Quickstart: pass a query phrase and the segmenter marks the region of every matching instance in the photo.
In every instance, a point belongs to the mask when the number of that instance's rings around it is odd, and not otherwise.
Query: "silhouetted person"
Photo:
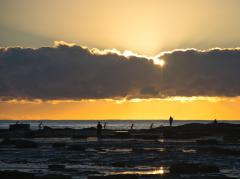
[[[150,129],[152,129],[154,124],[153,122],[150,126]]]
[[[173,118],[174,117],[170,116],[169,121],[170,126],[172,126],[173,122]]]
[[[97,135],[98,137],[102,137],[102,124],[99,122],[98,121],[97,128]]]
[[[218,123],[216,119],[215,118],[213,123],[216,124]]]
[[[106,121],[104,124],[104,129],[106,129],[107,123]]]
[[[134,124],[131,125],[131,130],[133,130]]]
[[[39,130],[43,128],[42,122],[41,120],[38,126]]]

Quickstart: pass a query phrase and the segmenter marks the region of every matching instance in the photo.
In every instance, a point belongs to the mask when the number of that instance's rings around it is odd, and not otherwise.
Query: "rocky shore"
[[[170,127],[167,126],[150,129],[130,130],[110,130],[104,129],[102,138],[125,138],[148,139],[157,139],[161,138],[170,139],[191,139],[204,137],[213,136],[223,137],[225,141],[235,141],[239,140],[240,136],[240,124],[221,123],[215,124],[207,124],[193,123],[191,124],[187,124],[179,126]],[[19,131],[17,128],[14,130],[0,129],[0,134],[1,138],[51,138],[55,137],[62,138],[66,137],[79,138],[96,137],[97,131],[96,133],[96,128],[92,127],[92,128],[79,129],[63,128],[55,128],[45,127],[40,130],[32,130],[28,129],[22,130],[21,127]]]
[[[219,123],[217,124],[189,124],[173,127],[160,127],[151,129],[133,130],[102,130],[102,138],[97,138],[97,133],[96,128],[76,129],[65,128],[59,129],[54,129],[49,127],[39,130],[32,130],[26,126],[20,129],[14,127],[8,130],[4,129],[0,130],[0,178],[9,179],[15,178],[52,179],[58,178],[63,179],[74,178],[72,179],[83,178],[95,179],[106,178],[172,178],[208,178],[212,179],[235,178],[240,178],[240,164],[239,160],[240,152],[240,124]]]

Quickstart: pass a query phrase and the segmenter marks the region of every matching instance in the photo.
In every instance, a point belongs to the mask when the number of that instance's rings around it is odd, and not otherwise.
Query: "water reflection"
[[[144,150],[149,151],[154,151],[165,152],[167,150],[164,148],[144,148]]]
[[[169,172],[166,167],[161,166],[161,167],[153,169],[154,170],[143,170],[131,171],[117,172],[113,174],[130,174],[145,175],[165,175],[163,174],[169,173]]]
[[[194,149],[182,149],[182,152],[185,153],[195,153],[198,152]]]
[[[164,143],[166,141],[164,140],[166,139],[162,138],[158,140],[160,143]]]

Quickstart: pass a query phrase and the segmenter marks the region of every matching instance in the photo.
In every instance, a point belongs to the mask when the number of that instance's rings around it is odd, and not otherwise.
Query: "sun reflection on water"
[[[166,167],[165,169],[163,166],[160,167],[153,170],[149,170],[137,171],[131,171],[119,172],[116,174],[130,174],[145,175],[165,175],[163,174],[167,173]]]

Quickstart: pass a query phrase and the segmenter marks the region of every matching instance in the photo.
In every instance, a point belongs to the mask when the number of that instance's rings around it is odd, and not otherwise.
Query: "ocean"
[[[38,129],[38,124],[42,121],[44,126],[47,126],[53,128],[68,128],[79,129],[92,127],[96,127],[97,124],[99,120],[23,120],[19,120],[20,123],[24,123],[29,124],[31,125],[31,129],[35,130]],[[134,125],[134,129],[149,129],[152,123],[153,123],[153,127],[166,126],[170,125],[168,120],[100,120],[102,124],[106,123],[106,129],[123,130],[131,129],[130,128],[133,123]],[[177,126],[190,123],[200,123],[205,124],[213,122],[213,120],[174,120],[173,125],[173,126]],[[0,120],[0,129],[8,129],[10,124],[13,124],[17,122],[17,120]],[[240,120],[220,120],[217,122],[231,123],[236,124],[240,124]]]

